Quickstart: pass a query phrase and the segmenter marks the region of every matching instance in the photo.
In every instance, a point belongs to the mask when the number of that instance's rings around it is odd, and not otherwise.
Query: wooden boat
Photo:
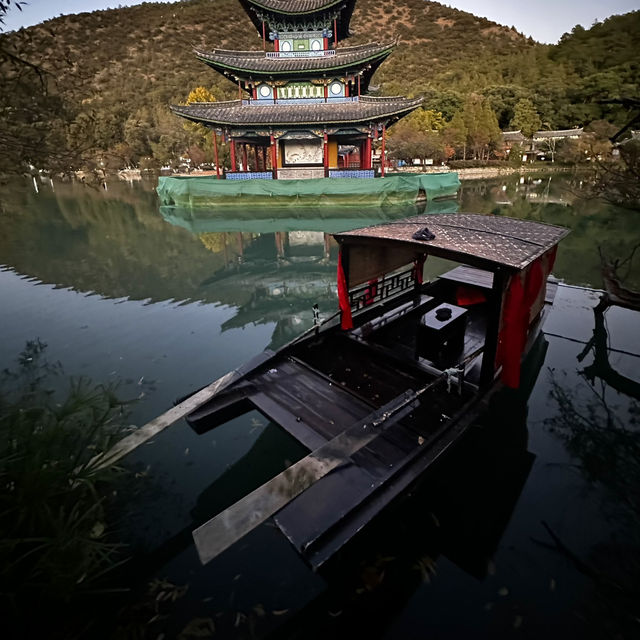
[[[201,560],[206,563],[270,516],[310,566],[319,567],[450,448],[482,413],[490,397],[502,386],[518,387],[521,361],[539,332],[546,311],[553,300],[556,286],[549,278],[559,241],[569,232],[563,228],[536,222],[473,214],[444,214],[419,216],[339,234],[338,285],[340,311],[276,353],[268,351],[209,387],[216,395],[186,416],[195,431],[202,432],[256,408],[308,448],[311,453],[192,532]],[[428,255],[453,261],[458,265],[430,282],[423,282],[423,267]]]

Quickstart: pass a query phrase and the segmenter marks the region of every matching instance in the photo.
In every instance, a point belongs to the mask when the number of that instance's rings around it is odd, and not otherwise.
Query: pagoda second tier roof
[[[221,126],[254,126],[263,127],[271,125],[280,127],[286,125],[307,125],[316,127],[325,124],[336,124],[361,123],[392,118],[398,119],[421,105],[422,98],[409,99],[402,97],[375,97],[362,96],[358,100],[342,102],[317,102],[309,104],[291,103],[280,103],[261,105],[255,103],[251,104],[238,100],[224,102],[198,103],[182,106],[172,105],[171,109],[175,114],[198,123]]]
[[[374,61],[377,67],[391,52],[396,42],[380,43],[375,42],[370,44],[339,48],[335,50],[335,55],[327,55],[308,57],[266,57],[265,51],[239,51],[216,49],[208,52],[199,50],[195,51],[196,57],[217,70],[227,70],[245,74],[274,75],[306,75],[315,74],[319,72],[336,71],[362,66]]]

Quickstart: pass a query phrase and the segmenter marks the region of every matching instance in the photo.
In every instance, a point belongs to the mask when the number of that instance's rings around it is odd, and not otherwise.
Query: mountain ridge
[[[10,107],[3,112],[15,114],[37,106],[56,132],[56,145],[81,140],[98,151],[137,140],[137,155],[164,153],[179,140],[182,123],[168,113],[168,104],[186,101],[190,90],[204,85],[218,101],[238,97],[235,85],[194,58],[193,48],[262,49],[261,38],[237,0],[184,0],[179,3],[151,3],[57,17],[37,25],[0,35],[0,53],[7,51],[43,71],[47,82],[46,96],[34,100],[33,91],[43,80],[36,72],[7,72],[9,63],[5,55],[0,63],[5,70],[0,86]],[[637,88],[640,78],[639,11],[612,18],[587,30],[577,27],[557,45],[543,45],[509,27],[429,0],[358,0],[351,22],[352,36],[339,45],[347,46],[398,37],[398,48],[378,70],[372,81],[382,95],[425,96],[424,107],[440,111],[449,120],[471,92],[487,96],[503,127],[507,126],[518,98],[530,98],[544,122],[552,128],[571,128],[602,117],[621,123],[628,114],[620,107],[606,107],[593,101],[604,96],[616,98]],[[606,50],[618,33],[624,33],[624,43],[616,48],[617,55],[607,58]],[[590,55],[599,61],[596,66],[583,64]],[[23,117],[23,130],[36,115]],[[37,154],[37,136],[33,133],[33,154]]]

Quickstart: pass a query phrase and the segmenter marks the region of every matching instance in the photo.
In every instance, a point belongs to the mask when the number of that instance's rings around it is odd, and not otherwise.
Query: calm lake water
[[[457,202],[438,203],[427,211],[494,213],[564,225],[573,231],[560,247],[554,274],[563,281],[535,360],[530,365],[531,392],[528,400],[503,406],[472,430],[461,446],[405,499],[391,508],[352,543],[340,560],[320,575],[310,571],[274,527],[263,525],[207,566],[201,567],[189,536],[191,529],[301,455],[300,449],[256,411],[199,437],[180,422],[134,453],[127,464],[146,472],[123,504],[125,537],[134,546],[158,551],[159,562],[150,574],[190,588],[171,608],[169,620],[152,623],[169,639],[194,619],[211,618],[218,637],[323,637],[452,638],[541,637],[639,637],[637,595],[640,572],[638,416],[640,395],[640,313],[611,306],[601,318],[595,312],[601,286],[599,246],[606,256],[625,258],[640,239],[640,214],[580,199],[580,182],[560,175],[464,182]],[[407,215],[412,211],[302,212],[227,212],[218,216],[160,209],[151,183],[112,183],[105,192],[79,185],[19,183],[0,187],[0,368],[11,367],[28,340],[43,340],[50,361],[60,361],[69,376],[88,376],[97,382],[120,381],[121,396],[140,399],[132,408],[131,423],[140,425],[167,409],[173,400],[206,384],[268,347],[278,347],[312,324],[311,306],[316,302],[325,316],[336,308],[335,276],[337,248],[328,233]],[[639,254],[621,269],[627,285],[640,290]],[[437,275],[444,267],[437,260],[426,262],[429,276]]]

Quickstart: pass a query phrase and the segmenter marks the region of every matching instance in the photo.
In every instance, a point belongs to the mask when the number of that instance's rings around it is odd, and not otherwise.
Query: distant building
[[[562,140],[569,139],[579,139],[583,134],[583,128],[573,128],[575,129],[557,130],[540,130],[534,133],[532,138],[525,137],[520,130],[514,131],[506,131],[502,132],[502,138],[506,153],[509,154],[513,146],[517,144],[521,146],[523,150],[522,162],[532,161],[538,159],[543,160],[555,154],[555,145]]]

